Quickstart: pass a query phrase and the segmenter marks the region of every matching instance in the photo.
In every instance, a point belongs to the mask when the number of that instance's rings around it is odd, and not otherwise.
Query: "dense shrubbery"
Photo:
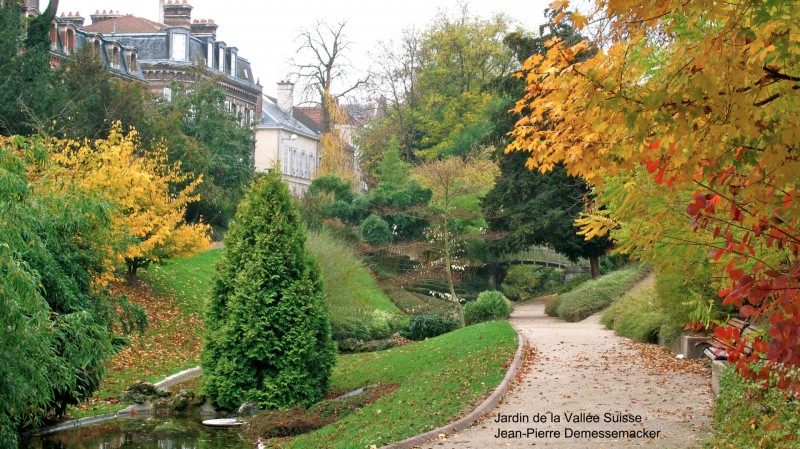
[[[408,319],[401,314],[391,313],[381,310],[376,309],[366,316],[352,316],[332,326],[332,339],[339,341],[349,339],[353,339],[361,341],[376,340],[389,338],[407,324]]]
[[[377,214],[372,214],[364,220],[361,225],[360,232],[362,240],[372,245],[383,245],[390,242],[392,238],[392,232],[387,222]]]
[[[560,296],[560,303],[557,309],[559,317],[566,321],[580,321],[605,308],[625,293],[638,281],[642,278],[644,271],[637,267],[634,267],[605,275],[599,278],[586,282],[569,292]]]
[[[714,411],[714,425],[715,429],[714,448],[765,448],[796,449],[800,448],[800,396],[778,387],[774,376],[765,383],[744,379],[731,367],[727,367],[720,377],[720,394],[716,399],[716,407]],[[794,368],[790,377],[796,382],[800,381],[800,371]]]
[[[141,308],[114,297],[104,287],[104,281],[109,279],[114,247],[121,243],[110,230],[111,215],[108,203],[101,197],[85,191],[78,182],[58,178],[49,171],[48,148],[36,139],[0,138],[0,293],[0,435],[0,448],[17,448],[17,433],[21,428],[38,425],[48,413],[63,414],[67,406],[87,399],[98,388],[107,363],[125,341],[118,332],[129,332],[144,325],[146,318]]]
[[[576,275],[565,281],[563,285],[558,290],[558,294],[563,294],[568,292],[576,288],[585,282],[592,280],[591,274],[587,273],[583,273],[585,274]]]
[[[556,291],[563,286],[565,278],[565,273],[563,269],[552,267],[535,266],[525,265],[513,265],[509,269],[503,281],[502,286],[503,293],[510,299],[514,301],[524,301],[539,296],[545,295]]]
[[[478,295],[477,299],[466,304],[464,308],[464,317],[467,325],[500,319],[507,319],[511,312],[511,304],[507,298],[499,291],[484,291]]]
[[[431,314],[424,314],[422,315],[415,315],[404,329],[400,332],[403,337],[417,341],[438,336],[453,331],[459,327],[459,320],[451,316],[447,316]]]
[[[233,409],[249,399],[265,409],[289,407],[297,404],[310,405],[319,400],[327,393],[335,355],[335,347],[330,337],[330,327],[318,265],[305,249],[305,236],[297,209],[292,203],[287,187],[275,173],[261,177],[255,182],[240,205],[225,241],[226,247],[217,267],[213,294],[206,311],[205,336],[202,357],[204,389],[210,400],[224,409]]]
[[[615,330],[617,334],[639,341],[654,343],[658,341],[658,337],[666,318],[657,303],[655,284],[655,277],[651,275],[618,300],[605,310],[602,316],[602,323],[607,327]]]

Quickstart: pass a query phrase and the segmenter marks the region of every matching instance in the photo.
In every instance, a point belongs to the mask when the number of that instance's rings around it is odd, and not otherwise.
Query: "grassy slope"
[[[556,300],[558,317],[566,321],[580,321],[607,307],[615,300],[622,296],[646,274],[640,267],[632,267],[610,273],[584,283],[567,293],[559,295]]]
[[[139,273],[144,284],[133,288],[122,284],[116,289],[145,307],[151,325],[143,335],[134,335],[132,344],[116,356],[104,379],[104,383],[91,402],[70,412],[70,416],[75,418],[99,414],[120,409],[121,405],[115,402],[122,390],[137,380],[156,382],[171,374],[198,364],[201,345],[204,302],[210,293],[215,265],[221,254],[221,250],[210,250],[187,259],[172,260],[163,265],[156,265]],[[367,312],[376,309],[392,312],[400,312],[382,292],[364,265],[353,256],[350,250],[339,244],[328,244],[323,249],[329,252],[320,254],[323,276],[327,278],[326,289],[329,293],[331,309],[343,314],[362,309]]]
[[[145,271],[140,271],[140,277],[145,283],[133,288],[126,285],[117,285],[116,290],[127,295],[134,301],[144,306],[151,325],[144,334],[132,336],[132,343],[115,357],[105,376],[100,390],[96,392],[90,402],[69,411],[70,418],[90,416],[117,410],[124,406],[116,401],[122,391],[138,379],[156,383],[172,373],[198,365],[202,338],[203,304],[210,291],[214,264],[220,254],[220,250],[211,250],[187,259],[174,260],[162,266],[153,266]]]
[[[350,315],[365,316],[374,309],[392,313],[402,313],[381,290],[376,281],[362,262],[353,255],[352,249],[324,232],[319,233],[309,232],[308,247],[309,251],[317,257],[325,283],[325,289],[330,310],[330,314],[333,321],[341,320]]]
[[[650,274],[604,311],[601,322],[607,327],[615,330],[617,334],[639,341],[655,343],[658,338],[658,333],[666,317],[656,302],[655,275]]]
[[[365,385],[379,382],[400,385],[397,390],[352,415],[317,431],[282,442],[282,448],[363,448],[373,444],[379,447],[441,426],[473,409],[503,378],[507,369],[506,364],[514,354],[517,344],[516,333],[507,322],[492,322],[468,327],[439,337],[407,346],[386,351],[342,356],[338,359],[333,378],[333,388],[338,391],[350,391]]]

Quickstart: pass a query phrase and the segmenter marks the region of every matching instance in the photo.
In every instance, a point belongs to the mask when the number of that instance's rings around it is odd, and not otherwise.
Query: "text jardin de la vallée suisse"
[[[621,424],[633,424],[642,423],[643,419],[641,415],[614,413],[603,413],[602,415],[582,412],[578,413],[566,412],[560,415],[548,412],[529,415],[520,413],[512,414],[498,414],[492,422],[497,423],[515,423],[532,424],[563,423],[564,427],[560,429],[544,429],[531,426],[524,429],[505,430],[498,428],[493,437],[501,439],[559,439],[563,438],[604,439],[658,439],[661,431],[642,428],[616,428]],[[608,424],[608,428],[594,429],[583,429],[573,426],[579,424],[591,424],[599,423]]]

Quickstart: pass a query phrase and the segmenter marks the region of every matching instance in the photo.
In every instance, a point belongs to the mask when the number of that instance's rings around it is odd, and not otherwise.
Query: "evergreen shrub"
[[[225,248],[217,267],[212,295],[206,311],[206,331],[202,356],[204,391],[208,398],[223,409],[232,410],[245,401],[253,401],[264,409],[285,408],[300,404],[307,406],[319,401],[328,391],[335,353],[318,265],[305,249],[306,237],[297,208],[291,200],[288,189],[277,174],[272,173],[257,179],[238,208],[236,216],[225,239]]]
[[[386,221],[377,214],[372,214],[361,223],[361,229],[360,231],[362,240],[372,245],[382,245],[390,242],[392,238],[392,231]]]
[[[484,291],[478,295],[477,300],[469,302],[464,306],[464,317],[467,325],[489,321],[508,318],[512,309],[511,304],[507,298],[499,291]]]
[[[459,327],[459,321],[455,318],[451,316],[438,315],[433,314],[414,315],[407,326],[400,332],[402,336],[408,339],[418,341],[434,337],[453,331]]]

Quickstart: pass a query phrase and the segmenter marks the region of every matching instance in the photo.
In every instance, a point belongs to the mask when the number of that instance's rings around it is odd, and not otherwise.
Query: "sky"
[[[261,1],[245,0],[188,0],[193,7],[191,19],[213,19],[218,26],[217,39],[238,48],[240,56],[249,60],[255,77],[259,79],[265,94],[275,96],[277,82],[286,79],[291,70],[290,60],[300,44],[296,39],[300,31],[312,29],[320,19],[331,25],[347,20],[344,33],[351,44],[349,58],[355,69],[366,71],[369,65],[369,53],[374,52],[378,41],[399,41],[403,30],[414,28],[422,31],[431,23],[440,9],[454,14],[458,9],[458,0],[413,0],[397,1],[375,0],[265,0]],[[543,12],[552,0],[474,0],[467,2],[471,14],[487,19],[495,13],[504,13],[525,30],[536,30],[543,21]],[[112,10],[158,21],[158,0],[60,0],[58,13],[80,12],[89,25],[89,16],[97,10]],[[41,0],[40,10],[47,8],[48,0]]]

